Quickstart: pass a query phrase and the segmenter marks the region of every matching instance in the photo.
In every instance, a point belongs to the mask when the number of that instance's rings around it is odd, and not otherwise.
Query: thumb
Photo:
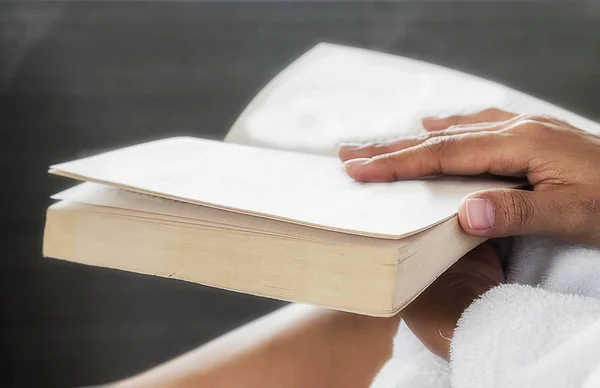
[[[459,220],[462,228],[469,234],[481,237],[497,237],[534,234],[554,234],[559,231],[551,230],[559,225],[565,227],[564,223],[560,222],[561,214],[556,211],[555,193],[547,192],[537,192],[513,189],[497,189],[478,192],[470,195],[463,200],[459,209]]]

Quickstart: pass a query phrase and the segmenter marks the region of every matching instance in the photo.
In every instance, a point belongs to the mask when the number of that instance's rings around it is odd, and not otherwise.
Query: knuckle
[[[480,112],[479,111],[479,115],[486,119],[489,118],[494,118],[503,114],[505,112],[495,107],[491,107],[485,109]]]
[[[524,114],[519,116],[520,121],[534,121],[538,122],[547,120],[550,116],[543,114]]]
[[[497,163],[502,171],[516,171],[520,170],[517,166],[518,162],[516,161],[514,157],[509,156],[505,154],[501,154],[497,159]]]
[[[512,129],[514,133],[535,137],[541,136],[543,134],[547,131],[547,126],[543,123],[539,121],[535,120],[531,118],[527,118],[519,121]]]
[[[443,157],[455,144],[456,140],[456,136],[438,136],[436,137],[432,137],[428,139],[422,144],[424,149],[426,150],[430,158],[428,164],[432,166],[431,168],[435,174],[443,174],[443,166],[442,161]]]
[[[506,220],[506,227],[510,230],[517,230],[532,223],[537,212],[537,207],[533,201],[528,198],[522,193],[516,191],[511,193],[503,192],[502,199],[504,213],[504,217]]]
[[[428,138],[423,142],[423,146],[429,150],[432,153],[437,155],[442,154],[453,144],[455,137],[447,135],[443,135],[441,136],[433,136]]]
[[[535,115],[528,113],[522,113],[524,114],[520,114],[516,117],[517,121],[524,121],[531,120],[535,120],[536,115]]]

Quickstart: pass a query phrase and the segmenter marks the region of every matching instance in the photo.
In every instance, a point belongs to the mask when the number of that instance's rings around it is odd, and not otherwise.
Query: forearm
[[[267,388],[272,387],[367,387],[379,369],[391,354],[393,338],[400,318],[375,318],[299,305],[291,305],[236,330],[176,359],[137,376],[119,383],[118,387],[169,387],[216,386],[224,388],[245,387]]]

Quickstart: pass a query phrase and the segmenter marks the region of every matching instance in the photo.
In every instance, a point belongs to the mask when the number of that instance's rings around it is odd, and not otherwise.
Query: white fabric
[[[431,387],[439,388],[494,387],[532,387],[559,388],[580,387],[585,388],[600,387],[600,250],[564,244],[548,238],[534,237],[521,237],[516,239],[512,254],[509,259],[508,284],[492,289],[465,311],[455,332],[452,344],[450,364],[430,354],[418,341],[405,325],[401,325],[396,336],[394,354],[372,384],[373,388]]]

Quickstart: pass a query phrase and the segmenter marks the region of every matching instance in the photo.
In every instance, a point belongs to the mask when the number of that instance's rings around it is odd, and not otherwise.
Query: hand
[[[463,200],[458,213],[461,226],[469,234],[481,237],[492,237],[533,234],[550,235],[567,241],[600,245],[600,137],[576,128],[567,123],[548,116],[517,115],[495,109],[489,109],[473,115],[448,117],[444,119],[423,119],[423,126],[431,132],[421,137],[403,139],[388,143],[359,146],[341,146],[339,156],[345,162],[348,174],[358,181],[375,182],[409,179],[435,175],[471,175],[489,173],[505,176],[526,177],[534,187],[533,191],[510,189],[487,190],[471,194]]]
[[[458,321],[464,310],[476,299],[491,288],[504,282],[505,278],[498,254],[489,243],[484,243],[467,254],[444,273],[415,300],[401,311],[400,315],[410,329],[429,350],[441,358],[448,359],[451,340]]]

